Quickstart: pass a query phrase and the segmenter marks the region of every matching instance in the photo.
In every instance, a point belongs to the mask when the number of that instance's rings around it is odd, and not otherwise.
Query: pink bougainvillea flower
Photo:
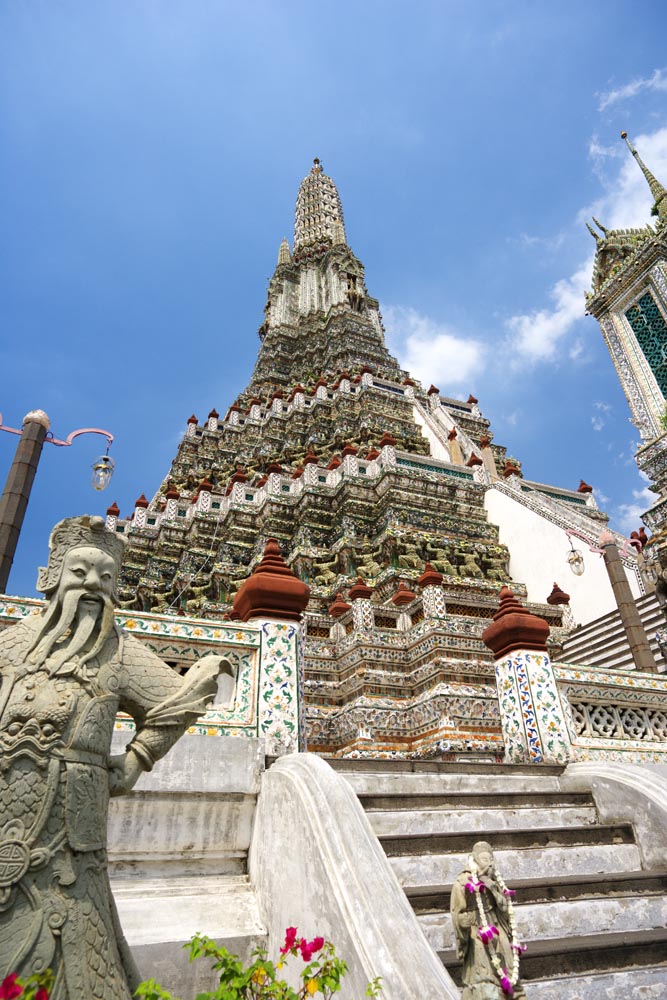
[[[302,958],[304,962],[309,962],[312,957],[312,951],[311,946],[309,942],[307,942],[305,938],[301,938],[299,945],[300,950]]]
[[[23,994],[23,987],[17,982],[18,974],[16,973],[10,973],[0,984],[0,1000],[14,1000]]]
[[[325,943],[323,937],[315,937],[310,944],[313,953],[317,952],[317,951],[321,950]]]
[[[293,927],[287,927],[285,935],[285,943],[280,949],[281,954],[285,955],[295,946],[296,942],[297,928]]]
[[[501,987],[504,993],[509,996],[514,996],[514,990],[511,982],[506,970],[503,970],[503,975],[501,979]]]
[[[34,1000],[49,1000],[49,996],[48,992],[45,987],[40,987],[35,994]]]

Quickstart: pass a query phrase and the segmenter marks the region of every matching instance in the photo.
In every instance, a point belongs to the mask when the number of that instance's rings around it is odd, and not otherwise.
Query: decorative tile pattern
[[[554,763],[566,763],[570,757],[569,738],[563,710],[550,660],[547,654],[530,651],[516,651],[496,662],[496,676],[507,762]]]
[[[303,738],[300,732],[300,703],[298,647],[298,628],[292,624],[264,620],[261,624],[261,652],[259,690],[259,735],[265,737],[267,753],[277,755],[294,752],[303,748]]]

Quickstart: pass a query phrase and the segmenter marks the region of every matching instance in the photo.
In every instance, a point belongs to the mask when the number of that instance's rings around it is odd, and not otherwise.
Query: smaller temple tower
[[[639,229],[609,230],[593,218],[598,231],[588,226],[597,244],[592,291],[587,297],[587,310],[598,320],[632,413],[632,421],[639,431],[643,442],[651,441],[663,432],[662,420],[667,400],[667,191],[646,166],[624,131],[622,136],[645,177],[654,199],[652,214],[656,217],[654,226],[650,223]]]

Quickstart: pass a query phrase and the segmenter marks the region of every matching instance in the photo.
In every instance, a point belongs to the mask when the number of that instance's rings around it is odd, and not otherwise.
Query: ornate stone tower
[[[492,657],[480,636],[495,611],[499,586],[510,580],[509,553],[485,509],[487,491],[493,486],[501,516],[515,503],[525,518],[547,518],[551,532],[570,530],[592,544],[605,520],[585,483],[575,492],[523,481],[520,464],[493,442],[490,427],[473,395],[465,401],[443,397],[434,385],[424,391],[386,349],[378,303],[366,289],[363,266],[347,244],[340,197],[317,159],[298,192],[293,251],[283,239],[268,293],[257,361],[249,384],[222,417],[214,408],[202,422],[192,414],[167,477],[150,501],[141,494],[130,517],[121,520],[117,506],[109,507],[108,524],[127,539],[120,594],[125,609],[186,614],[211,619],[243,617],[245,604],[238,590],[262,560],[269,538],[272,557],[282,556],[311,592],[305,615],[305,715],[310,749],[338,755],[418,757],[463,752],[503,753]],[[564,606],[545,602],[553,578],[531,605],[560,632]],[[525,600],[527,587],[515,578],[512,590]],[[562,567],[568,542],[563,533],[557,560]]]
[[[642,161],[626,134],[621,133],[649,184],[654,201],[652,213],[656,218],[655,226],[648,224],[641,229],[609,230],[593,219],[600,232],[588,227],[597,244],[593,278],[593,289],[587,298],[587,310],[597,318],[631,410],[633,421],[645,443],[662,433],[662,422],[667,396],[667,192]]]

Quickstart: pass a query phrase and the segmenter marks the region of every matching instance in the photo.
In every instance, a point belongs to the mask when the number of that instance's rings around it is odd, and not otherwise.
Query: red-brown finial
[[[299,622],[309,600],[310,590],[294,573],[286,564],[276,540],[271,537],[266,543],[263,558],[253,572],[239,588],[233,602],[233,611],[242,621],[248,621],[254,618],[265,618]]]
[[[533,614],[527,609],[523,607],[508,586],[503,586],[500,592],[500,605],[492,623],[482,632],[482,639],[498,659],[516,650],[531,650],[546,652],[546,641],[549,634],[549,626],[545,620]]]

